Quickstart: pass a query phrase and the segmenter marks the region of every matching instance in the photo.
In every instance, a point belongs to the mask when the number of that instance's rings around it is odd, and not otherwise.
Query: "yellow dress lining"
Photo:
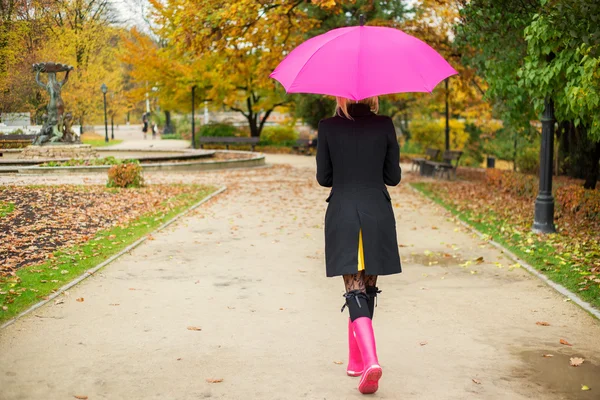
[[[365,269],[364,262],[363,240],[362,237],[362,229],[360,229],[359,231],[359,235],[358,256],[358,271],[361,271]]]

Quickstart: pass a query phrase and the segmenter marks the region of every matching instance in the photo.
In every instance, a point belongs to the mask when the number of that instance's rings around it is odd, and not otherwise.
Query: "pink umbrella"
[[[336,29],[310,39],[297,47],[280,63],[270,76],[280,82],[288,93],[310,93],[337,96],[358,100],[377,95],[405,92],[431,92],[437,84],[446,78],[457,73],[442,56],[424,42],[397,29],[384,27],[355,26]]]

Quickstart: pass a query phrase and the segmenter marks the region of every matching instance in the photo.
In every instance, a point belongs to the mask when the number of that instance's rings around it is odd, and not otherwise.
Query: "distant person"
[[[153,122],[152,125],[152,138],[153,140],[156,139],[156,135],[158,134],[158,126],[156,122]]]
[[[326,273],[327,277],[342,276],[346,288],[345,305],[349,311],[348,329],[349,359],[347,366],[347,375],[360,377],[358,388],[362,394],[376,393],[382,372],[378,360],[372,322],[374,315],[376,298],[380,292],[377,286],[379,276],[401,273],[401,267],[397,240],[396,223],[390,196],[386,186],[397,186],[401,180],[401,170],[399,164],[399,147],[391,118],[377,114],[379,106],[377,97],[366,98],[357,102],[338,96],[335,116],[320,121],[318,130],[317,153],[317,180],[320,185],[332,188],[327,200],[328,206],[325,218],[325,245]]]
[[[142,118],[143,124],[143,128],[142,130],[144,134],[144,139],[148,138],[147,137],[148,127],[149,123],[148,121],[148,117],[147,113],[144,113]]]

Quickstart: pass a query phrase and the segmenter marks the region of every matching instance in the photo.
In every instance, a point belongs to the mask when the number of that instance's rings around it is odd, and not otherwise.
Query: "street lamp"
[[[450,138],[449,117],[449,103],[448,99],[449,89],[449,78],[446,78],[445,81],[445,148],[446,150],[450,150]]]
[[[539,189],[535,204],[533,231],[539,233],[555,233],[554,218],[554,199],[552,193],[552,188],[554,133],[554,126],[555,122],[554,113],[554,105],[551,98],[546,98],[544,103],[545,107],[541,118],[542,124],[542,135],[540,153],[540,166]]]
[[[111,109],[111,140],[114,140],[114,109]],[[111,100],[111,104],[114,104],[114,92],[111,92],[111,97],[110,95]]]
[[[552,98],[548,96],[545,100],[544,105],[544,109],[541,120],[542,124],[542,134],[540,152],[540,166],[539,189],[535,204],[533,231],[546,234],[555,232],[554,217],[554,199],[552,193],[553,160],[554,140],[554,127],[555,123],[554,108],[554,104]],[[549,64],[554,58],[554,54],[550,53],[546,60]]]
[[[109,141],[108,132],[107,115],[107,111],[106,94],[108,90],[107,86],[103,83],[101,86],[101,90],[103,94],[104,104],[105,127],[105,142],[108,143]]]
[[[192,149],[196,149],[195,138],[195,90],[196,86],[194,84],[191,89],[191,96],[192,116],[191,127],[192,133],[191,131],[192,137]]]

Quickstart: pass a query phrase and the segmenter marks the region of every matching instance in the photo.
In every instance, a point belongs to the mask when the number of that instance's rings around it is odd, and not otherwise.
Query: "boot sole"
[[[356,371],[347,370],[347,375],[351,377],[358,377],[362,375],[363,373],[363,371],[355,372]]]
[[[358,390],[363,394],[370,394],[375,393],[378,389],[378,382],[382,375],[382,370],[380,366],[375,365],[366,369],[362,376],[358,386]]]

